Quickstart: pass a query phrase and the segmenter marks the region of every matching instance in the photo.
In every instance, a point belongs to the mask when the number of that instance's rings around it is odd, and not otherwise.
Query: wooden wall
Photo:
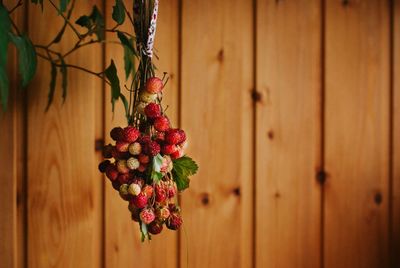
[[[63,105],[58,90],[53,106],[45,113],[50,66],[41,60],[36,78],[26,91],[18,89],[15,52],[10,47],[10,70],[13,90],[8,111],[0,116],[0,267],[181,267],[285,267],[356,268],[400,267],[400,0],[252,0],[161,0],[156,46],[159,52],[158,70],[170,73],[171,79],[166,89],[170,116],[173,122],[186,130],[190,140],[189,154],[198,161],[201,170],[192,180],[191,188],[181,196],[185,226],[181,232],[165,232],[148,243],[140,243],[138,228],[130,219],[126,206],[97,170],[100,154],[97,145],[109,141],[108,132],[114,126],[124,124],[122,106],[112,116],[109,90],[98,79],[77,71],[70,71],[68,99]],[[63,21],[46,5],[44,14],[37,6],[27,5],[14,14],[15,21],[37,42],[48,42]],[[120,48],[111,43],[103,46],[97,45],[71,55],[70,62],[100,71],[113,57],[119,67],[124,63]],[[94,3],[103,11],[110,26],[113,1],[78,1],[80,13],[88,13]],[[61,49],[74,44],[73,32],[67,32],[68,37]],[[12,6],[15,1],[8,0],[4,4]]]

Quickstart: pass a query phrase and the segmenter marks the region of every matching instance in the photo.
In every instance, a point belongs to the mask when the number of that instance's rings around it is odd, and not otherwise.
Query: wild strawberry
[[[185,155],[184,154],[183,150],[180,149],[170,155],[171,159],[175,160],[176,159],[180,158]]]
[[[129,174],[119,174],[118,178],[117,178],[121,185],[122,184],[126,184],[130,181],[131,177],[131,175]]]
[[[167,118],[163,116],[159,116],[161,117],[157,117],[154,121],[154,128],[158,131],[162,132],[168,130],[170,128],[170,124],[168,118]]]
[[[144,154],[139,154],[138,157],[138,159],[141,164],[145,164],[149,163],[150,159],[149,156],[148,156]]]
[[[126,162],[127,167],[132,170],[134,170],[138,168],[140,164],[138,160],[139,159],[137,159],[133,157],[129,158]]]
[[[168,208],[166,207],[161,207],[156,210],[156,213],[157,217],[160,221],[164,221],[167,220],[170,215],[170,212]]]
[[[117,140],[116,145],[115,147],[117,151],[122,152],[128,152],[128,149],[130,144],[128,142],[122,141],[118,141]]]
[[[145,207],[147,204],[148,199],[147,198],[144,194],[145,193],[139,193],[138,195],[133,197],[131,201],[132,203],[135,207],[140,209]]]
[[[155,197],[156,202],[161,203],[165,202],[167,198],[167,195],[164,189],[159,189],[158,191],[156,187],[156,199]]]
[[[144,110],[148,103],[146,102],[139,102],[137,106],[136,104],[136,109],[140,114],[145,115]]]
[[[158,143],[162,143],[165,139],[165,133],[163,132],[157,132],[155,136],[155,139]]]
[[[170,129],[166,131],[165,137],[165,141],[169,144],[174,144],[172,145],[178,144],[181,139],[181,135],[178,129]]]
[[[178,213],[174,212],[172,213],[171,213],[169,218],[168,219],[166,223],[168,229],[175,230],[179,229],[183,222],[182,218]]]
[[[153,210],[148,208],[144,208],[140,213],[140,218],[143,223],[148,224],[149,224],[155,220],[155,215]]]
[[[148,232],[154,235],[158,234],[162,231],[163,227],[162,223],[156,222],[158,221],[154,221],[149,224],[147,230],[148,228]]]
[[[177,151],[178,149],[176,145],[172,144],[166,144],[162,146],[161,151],[163,154],[167,154],[168,155],[173,153]]]
[[[131,183],[133,184],[130,184],[128,189],[129,193],[133,195],[134,196],[138,195],[141,191],[141,187],[137,184],[135,183]]]
[[[103,147],[102,154],[104,158],[109,158],[113,157],[112,153],[113,149],[113,146],[111,144],[107,144],[109,145],[106,145]]]
[[[186,134],[183,130],[179,129],[178,128],[178,132],[180,136],[178,144],[179,142],[179,144],[185,142],[186,140]]]
[[[105,172],[107,177],[112,181],[115,181],[117,178],[119,174],[117,169],[116,166],[111,164],[112,165],[108,165]]]
[[[141,152],[142,148],[140,144],[141,143],[135,142],[129,145],[129,150],[130,154],[135,155],[139,155]]]
[[[119,173],[125,174],[129,173],[129,168],[127,166],[127,161],[125,160],[118,160],[117,163],[117,169]]]
[[[154,119],[160,116],[161,116],[161,108],[159,104],[154,103],[150,103],[145,107],[144,111],[146,116],[151,119]]]
[[[123,129],[120,127],[116,127],[112,129],[110,133],[111,138],[115,141],[118,141],[123,139]]]
[[[141,187],[143,187],[144,183],[144,180],[143,179],[139,177],[136,177],[132,179],[131,183],[137,184]]]
[[[128,126],[123,129],[123,140],[129,143],[131,143],[135,142],[138,138],[140,134],[139,130],[131,126]]]
[[[142,172],[142,173],[146,171],[147,167],[148,166],[144,164],[140,164],[137,170],[137,171]]]
[[[153,94],[161,92],[163,88],[163,83],[161,79],[157,77],[150,77],[146,82],[146,91]]]
[[[142,189],[142,193],[148,198],[152,197],[154,189],[153,188],[151,185],[145,185]]]
[[[177,189],[174,183],[173,185],[169,185],[167,189],[167,192],[168,198],[172,198],[176,195]]]
[[[129,157],[129,153],[127,152],[122,152],[118,151],[116,147],[113,147],[112,153],[112,157],[116,159],[127,159]]]
[[[154,102],[157,98],[157,94],[150,93],[146,91],[142,91],[141,93],[140,91],[139,97],[142,102],[149,103]]]
[[[143,149],[144,153],[152,157],[160,153],[160,145],[155,141],[150,141]]]
[[[106,172],[107,167],[112,163],[108,160],[105,160],[101,162],[98,166],[99,171],[102,173]]]

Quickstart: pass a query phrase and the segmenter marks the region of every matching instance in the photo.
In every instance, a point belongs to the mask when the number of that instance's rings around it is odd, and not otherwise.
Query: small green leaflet
[[[134,62],[133,64],[134,56],[138,56],[133,46],[133,38],[128,39],[122,32],[118,31],[117,35],[120,40],[120,41],[124,48],[124,63],[126,79],[126,81],[134,68]]]
[[[189,176],[196,174],[198,170],[198,166],[195,161],[193,161],[190,157],[186,156],[184,156],[173,161],[173,168],[172,172],[173,178],[175,181],[177,185],[178,190],[181,191],[185,189],[190,186],[189,185],[190,181]]]
[[[163,157],[159,154],[157,154],[157,155],[153,157],[152,164],[152,168],[151,177],[154,182],[157,182],[161,180],[163,176],[163,175],[161,172],[161,167],[163,163]]]
[[[92,12],[89,16],[85,15],[82,16],[77,19],[75,23],[79,25],[88,29],[89,34],[90,36],[94,32],[97,36],[98,40],[104,40],[105,38],[104,30],[105,24],[104,19],[97,6],[93,6]]]
[[[120,96],[121,92],[120,88],[120,84],[119,79],[117,74],[117,70],[116,68],[113,60],[111,60],[111,64],[110,65],[104,72],[111,85],[111,93],[112,99],[111,97],[112,107],[112,111],[114,111],[115,102]]]
[[[122,0],[116,0],[115,4],[113,7],[112,17],[114,21],[118,23],[119,25],[124,23],[125,17],[125,9],[124,4]]]
[[[0,37],[1,35],[0,42],[0,99],[3,110],[5,111],[7,107],[8,98],[9,94],[9,83],[6,66],[7,64],[7,52],[9,40],[8,35],[10,31],[11,23],[8,12],[0,1]]]
[[[59,8],[62,13],[66,11],[67,9],[68,3],[69,5],[70,0],[60,0],[60,8]]]
[[[17,48],[18,52],[19,72],[22,78],[22,85],[23,87],[27,86],[34,76],[36,72],[37,66],[37,58],[35,49],[32,43],[29,38],[25,35],[17,36],[10,33],[10,38]]]
[[[53,101],[56,84],[57,74],[57,68],[56,66],[52,61],[51,66],[51,78],[49,87],[50,87],[48,95],[48,102],[46,108],[46,112],[47,112],[52,102]]]

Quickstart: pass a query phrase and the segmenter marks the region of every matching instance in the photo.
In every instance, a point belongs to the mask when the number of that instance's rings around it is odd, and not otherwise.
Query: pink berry
[[[154,122],[154,128],[158,131],[162,132],[168,130],[170,128],[170,124],[168,118],[164,117],[165,116],[161,116],[157,118],[156,118]]]
[[[150,103],[145,107],[144,111],[146,116],[151,119],[154,119],[161,116],[161,108],[159,104],[154,103]]]
[[[123,138],[125,142],[131,143],[135,142],[138,138],[140,134],[139,130],[131,126],[128,126],[123,129]]]
[[[131,201],[132,203],[135,207],[140,209],[145,207],[147,204],[148,200],[144,193],[139,193],[138,195],[133,197]]]
[[[155,214],[153,210],[148,208],[144,208],[140,213],[140,218],[143,223],[148,224],[149,224],[155,220]]]
[[[163,88],[163,83],[161,79],[157,77],[150,77],[146,82],[146,91],[153,94],[161,92]]]

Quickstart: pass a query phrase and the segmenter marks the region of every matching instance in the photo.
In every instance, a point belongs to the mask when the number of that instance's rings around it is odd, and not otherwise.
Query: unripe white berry
[[[157,94],[153,94],[146,91],[142,91],[139,96],[140,100],[146,103],[154,102],[156,100],[157,96]]]
[[[139,161],[137,161],[139,160],[133,157],[132,157],[128,159],[127,162],[127,167],[132,170],[137,169],[140,165]]]
[[[134,183],[130,184],[128,189],[129,193],[135,196],[139,194],[141,192],[141,188],[138,184]]]
[[[145,102],[139,102],[139,103],[136,107],[136,109],[140,114],[145,115],[144,108],[149,104]]]
[[[124,196],[129,194],[128,190],[129,188],[128,184],[122,184],[119,189],[119,193]]]
[[[135,142],[131,144],[130,143],[129,150],[130,154],[135,155],[139,155],[141,153],[142,149],[140,143],[136,142]]]
[[[118,160],[117,163],[117,168],[120,173],[124,174],[129,173],[129,170],[127,166],[127,161],[125,160]]]

